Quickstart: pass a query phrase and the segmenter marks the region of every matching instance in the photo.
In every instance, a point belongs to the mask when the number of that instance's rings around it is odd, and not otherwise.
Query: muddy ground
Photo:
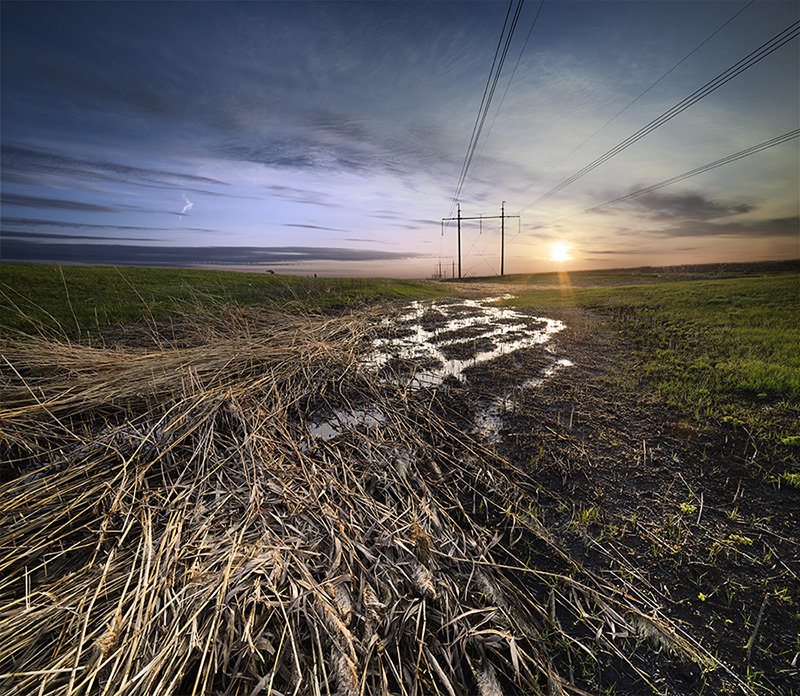
[[[718,671],[704,674],[696,665],[675,658],[667,652],[641,651],[639,666],[665,694],[759,693],[800,694],[800,490],[778,483],[748,434],[725,424],[700,423],[662,404],[644,390],[614,386],[618,367],[633,359],[623,344],[604,328],[604,318],[578,309],[547,311],[546,316],[562,320],[568,327],[557,335],[547,351],[541,347],[527,348],[466,369],[466,383],[448,380],[442,387],[452,417],[474,432],[477,409],[494,397],[506,398],[499,432],[490,437],[476,434],[522,470],[532,491],[537,516],[562,545],[581,559],[587,572],[611,579],[618,578],[658,599],[654,612],[676,622],[726,664],[737,679]],[[601,650],[583,665],[567,664],[571,679],[592,693],[627,694],[653,693],[629,667]],[[557,371],[535,388],[518,389],[524,380],[540,372],[554,355],[566,357],[574,365]],[[547,552],[535,538],[517,540],[518,558],[545,565]],[[425,312],[428,331],[436,323],[435,312]],[[479,338],[472,351],[485,350],[487,341]],[[462,344],[458,359],[468,357],[468,344]],[[493,296],[503,291],[491,286]]]
[[[673,622],[728,667],[704,672],[695,662],[677,657],[666,645],[639,645],[640,637],[620,635],[614,639],[627,645],[627,660],[603,645],[604,636],[587,633],[586,623],[553,605],[551,618],[587,650],[584,661],[575,660],[575,645],[554,655],[553,669],[587,693],[629,695],[657,693],[675,695],[742,693],[786,695],[800,694],[800,490],[782,485],[748,433],[727,424],[700,423],[658,401],[645,387],[619,386],[618,372],[634,359],[627,346],[607,328],[604,317],[574,308],[541,312],[565,325],[549,342],[526,347],[464,369],[464,381],[449,377],[432,388],[431,408],[516,467],[513,476],[530,497],[532,514],[547,532],[539,536],[523,531],[510,533],[502,510],[480,509],[464,490],[464,504],[486,528],[496,529],[501,540],[494,553],[511,566],[524,565],[558,575],[567,567],[553,551],[556,546],[581,563],[580,571],[628,593],[655,617]],[[446,328],[446,316],[430,308],[422,312],[419,324],[427,332],[438,330],[439,355],[445,360],[464,360],[497,347],[498,341],[474,326]],[[428,356],[390,360],[380,370],[406,379],[417,371],[436,368],[440,358]],[[139,327],[110,337],[110,344],[144,346],[148,340]],[[540,606],[549,606],[553,586],[522,579]],[[412,322],[390,324],[379,331],[380,336],[410,337],[416,333]],[[470,286],[458,289],[478,297],[497,296],[516,288]],[[196,345],[202,338],[170,326],[175,345]],[[541,330],[543,324],[532,311],[525,325],[529,331]],[[516,317],[500,318],[497,324],[517,325]],[[524,382],[540,377],[541,383],[521,389]],[[505,684],[507,694],[516,693],[513,684]]]

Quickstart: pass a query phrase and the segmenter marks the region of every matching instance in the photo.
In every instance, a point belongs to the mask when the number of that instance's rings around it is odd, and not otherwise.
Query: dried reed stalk
[[[100,349],[53,341],[7,342],[2,346],[0,448],[26,472],[0,489],[0,690],[6,694],[315,694],[495,694],[525,689],[532,693],[584,693],[552,666],[560,654],[595,650],[562,629],[554,608],[557,601],[623,655],[612,633],[659,635],[682,656],[711,662],[701,649],[662,620],[650,617],[625,588],[589,574],[525,513],[531,494],[509,464],[468,438],[450,421],[437,397],[381,382],[359,361],[369,341],[364,321],[270,315],[197,326],[204,345],[156,350]],[[386,417],[376,427],[352,427],[330,441],[312,438],[308,424],[316,415],[357,406],[380,410]],[[546,543],[562,572],[539,571],[516,561],[507,541],[517,528]]]

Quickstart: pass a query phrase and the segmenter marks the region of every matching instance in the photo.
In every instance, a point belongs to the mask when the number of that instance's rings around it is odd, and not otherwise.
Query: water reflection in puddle
[[[525,390],[539,386],[561,369],[574,365],[569,359],[556,357],[548,344],[554,335],[565,328],[561,321],[532,316],[511,308],[498,307],[495,303],[511,295],[494,298],[433,303],[414,302],[401,316],[385,320],[380,328],[385,335],[373,341],[373,351],[364,362],[367,366],[412,389],[435,388],[451,377],[461,383],[468,383],[467,369],[519,350],[538,346],[543,347],[548,358],[547,366],[516,388]],[[345,430],[358,426],[372,427],[385,422],[387,416],[376,406],[368,406],[356,409],[338,411],[318,420],[309,427],[312,438],[331,439]],[[514,408],[509,397],[499,396],[491,399],[474,398],[472,405],[475,411],[475,433],[488,442],[500,440],[504,413]]]
[[[475,405],[475,432],[489,443],[495,443],[500,441],[504,414],[515,409],[515,400],[516,394],[512,392],[512,396],[499,396],[492,399],[478,399]],[[566,358],[562,358],[554,361],[540,372],[539,376],[524,381],[521,386],[522,390],[540,386],[560,369],[573,366],[573,362]]]
[[[337,409],[334,413],[309,423],[309,430],[312,438],[320,438],[324,440],[328,440],[338,435],[345,430],[358,426],[374,427],[386,422],[386,415],[376,406],[364,408],[356,408],[351,410]]]
[[[548,378],[553,376],[557,371],[564,367],[569,367],[574,366],[573,362],[566,358],[562,358],[555,361],[541,372],[541,376],[528,379],[522,385],[523,389],[539,386],[545,382]]]
[[[504,296],[480,300],[467,300],[457,303],[430,305],[414,302],[408,312],[392,320],[385,320],[385,327],[400,328],[399,334],[374,340],[374,352],[368,363],[378,368],[400,363],[418,366],[410,380],[410,387],[415,388],[438,386],[449,376],[465,383],[464,370],[517,350],[547,343],[558,332],[564,328],[563,323],[553,319],[531,316],[510,308],[498,307],[495,302],[512,296]]]

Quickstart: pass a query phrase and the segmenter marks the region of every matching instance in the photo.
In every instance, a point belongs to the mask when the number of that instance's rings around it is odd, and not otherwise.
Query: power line
[[[456,220],[458,232],[458,274],[459,280],[462,276],[462,232],[461,222],[464,220],[480,220],[482,225],[483,220],[496,219],[501,219],[501,270],[500,275],[503,275],[503,261],[504,249],[505,227],[505,218],[520,217],[517,215],[509,215],[505,213],[505,200],[501,205],[501,214],[493,216],[471,216],[467,217],[461,215],[461,206],[457,203],[458,213],[457,217],[442,218],[442,225],[446,221]],[[470,252],[475,246],[475,242],[473,242]]]
[[[473,260],[471,265],[467,267],[464,276],[468,277],[479,263],[486,263],[495,275],[503,275],[503,273],[497,273],[495,269],[487,259],[499,258],[503,252],[488,252],[489,247],[494,243],[494,239],[495,233],[499,231],[483,225],[484,220],[488,221],[492,218],[480,216],[481,226],[479,237],[475,237],[471,244],[469,249],[464,254],[465,259],[472,257],[478,260]],[[480,249],[476,249],[480,240],[483,242]]]
[[[458,198],[468,167],[469,155],[472,144],[476,137],[476,134],[480,120],[480,116],[487,98],[498,57],[501,47],[506,28],[513,4],[513,0],[510,0],[501,33],[484,90],[475,123],[470,138],[456,189],[451,206],[450,214],[452,214],[452,209]]]
[[[800,136],[800,129],[796,129],[738,152],[670,178],[644,188],[587,209],[572,215],[593,212],[614,204],[622,202],[651,192],[664,187],[717,168],[791,140]]]
[[[521,193],[525,192],[571,156],[615,120],[623,113],[642,98],[702,47],[755,2],[755,0],[750,0],[750,2],[728,19],[711,34],[656,80],[636,97],[561,159],[527,186]]]
[[[520,63],[522,57],[535,27],[544,4],[544,0],[540,0],[539,6],[516,62],[501,99],[488,130],[481,150],[478,154],[478,158],[480,158],[487,143],[495,122],[499,114]],[[751,3],[755,1],[751,0]]]
[[[796,37],[800,34],[800,20],[794,23],[697,90],[676,104],[665,112],[592,162],[539,197],[520,211],[526,210],[554,195],[627,148],[679,114],[735,77]]]
[[[509,17],[515,0],[510,0],[503,27],[487,81],[463,164],[454,196],[451,205],[450,213],[458,200],[469,170],[494,94],[509,48],[524,0],[519,0],[509,26]]]
[[[487,253],[490,245],[493,241],[492,238],[494,230],[488,229],[484,229],[483,220],[497,219],[489,216],[485,217],[481,215],[479,219],[481,222],[481,231],[480,233],[483,243],[480,250],[476,250],[478,243],[478,238],[475,238],[465,256],[465,258],[472,257],[472,263],[466,270],[464,274],[466,278],[471,274],[473,269],[480,263],[485,263],[495,275],[503,275],[503,273],[497,273],[489,260],[501,255],[497,253]],[[483,235],[484,230],[487,234]]]
[[[452,200],[449,215],[451,215],[456,205],[469,170],[494,94],[505,61],[524,0],[519,0],[507,33],[506,28],[509,24],[509,18],[515,0],[510,0],[501,33],[484,90],[481,102],[465,156],[455,193]],[[460,221],[459,222],[459,278],[461,276]],[[443,223],[454,218],[443,219]],[[442,242],[440,240],[440,256]],[[441,234],[444,235],[444,226]]]

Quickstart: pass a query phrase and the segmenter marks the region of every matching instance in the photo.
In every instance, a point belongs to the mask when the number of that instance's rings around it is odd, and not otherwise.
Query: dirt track
[[[614,387],[614,375],[632,356],[619,341],[602,327],[603,318],[576,308],[566,312],[548,311],[546,316],[564,321],[567,328],[555,336],[549,352],[567,357],[574,365],[556,372],[535,388],[518,389],[526,377],[541,372],[545,357],[543,348],[526,348],[465,370],[466,383],[448,382],[451,407],[458,412],[465,429],[474,427],[477,409],[488,399],[504,398],[501,430],[492,440],[497,452],[523,468],[543,491],[535,502],[544,525],[585,564],[587,571],[606,577],[625,577],[659,598],[657,613],[678,621],[747,683],[777,694],[796,694],[800,680],[800,613],[798,609],[800,562],[798,490],[765,481],[764,472],[753,466],[754,445],[733,428],[698,423],[656,401],[648,392]],[[672,695],[700,693],[704,682],[698,667],[665,658],[645,665]],[[597,665],[590,681],[595,688],[616,687],[615,694],[636,694],[642,688],[611,661]],[[704,693],[725,693],[732,687],[724,678],[708,674]],[[489,289],[494,296],[515,288],[492,285],[485,288],[468,287],[477,294]],[[536,556],[536,540],[524,540]]]
[[[95,633],[57,640],[61,619],[47,619],[14,658],[32,693],[41,683],[34,676],[47,669],[70,692],[65,664],[78,664],[71,650],[100,647],[103,658],[128,661],[127,642],[142,634],[132,621],[111,630],[108,618],[128,609],[129,593],[103,593],[97,607],[81,615],[87,589],[97,593],[95,553],[120,543],[107,562],[121,588],[134,575],[143,604],[157,611],[163,587],[188,601],[175,609],[176,640],[165,646],[158,614],[146,620],[147,629],[180,681],[185,658],[206,659],[188,649],[193,618],[202,614],[206,645],[241,660],[264,657],[246,641],[252,606],[262,606],[258,631],[286,631],[285,614],[262,600],[262,586],[286,598],[303,661],[272,657],[282,693],[292,692],[299,672],[327,662],[338,644],[372,684],[393,695],[375,661],[396,659],[394,684],[408,683],[404,693],[443,693],[434,683],[454,678],[458,693],[477,694],[471,668],[491,658],[501,680],[495,693],[520,694],[519,673],[513,663],[520,645],[535,671],[526,683],[553,693],[641,694],[798,693],[798,491],[769,483],[751,440],[731,426],[697,423],[660,403],[642,386],[620,386],[617,378],[634,357],[600,317],[580,310],[535,312],[512,310],[494,315],[481,303],[450,300],[398,310],[395,319],[363,331],[366,321],[253,316],[236,335],[221,321],[216,342],[208,343],[209,322],[167,334],[188,347],[124,352],[85,349],[78,378],[74,345],[19,346],[11,361],[44,390],[39,400],[20,382],[7,424],[23,444],[38,423],[53,459],[43,478],[9,482],[4,543],[13,577],[7,584],[18,612],[6,620],[6,648],[29,625],[28,602],[49,617],[66,612]],[[250,692],[264,675],[254,661],[252,674],[231,663],[206,677],[219,694],[238,680]],[[424,339],[433,349],[369,364],[365,354],[404,336]],[[141,533],[163,552],[166,585],[149,580],[135,538]],[[345,552],[351,554],[335,580],[350,593],[338,610],[350,634],[317,613],[336,599],[326,589]],[[214,584],[235,566],[240,600],[219,604]],[[404,673],[422,649],[437,651],[439,669]],[[296,555],[267,577],[264,544]],[[190,542],[196,523],[218,540],[212,556]],[[39,443],[13,451],[22,463],[42,464]],[[55,517],[83,556],[50,532]],[[324,625],[351,642],[309,638]],[[451,372],[423,385],[422,373],[451,364]],[[245,547],[229,543],[231,522],[239,524]],[[325,682],[326,691],[340,693],[348,673]],[[127,509],[145,511],[117,519],[121,484]],[[312,342],[315,321],[334,338]],[[377,626],[386,655],[369,650]],[[328,371],[309,369],[312,346]],[[141,649],[135,670],[152,665],[152,655]],[[51,424],[54,411],[82,428]],[[90,432],[95,424],[100,436],[88,442],[74,434]],[[139,477],[124,476],[135,454]],[[222,637],[215,615],[231,617]],[[387,598],[374,604],[370,582]],[[81,497],[60,495],[62,487],[83,491]],[[155,427],[165,416],[173,413],[170,428]],[[196,567],[206,568],[200,595]],[[64,451],[78,455],[62,470]],[[58,598],[48,591],[56,580],[62,585]],[[224,483],[228,507],[217,502]],[[503,342],[517,348],[493,355]],[[264,341],[256,354],[252,336]],[[189,387],[172,396],[178,382]]]

